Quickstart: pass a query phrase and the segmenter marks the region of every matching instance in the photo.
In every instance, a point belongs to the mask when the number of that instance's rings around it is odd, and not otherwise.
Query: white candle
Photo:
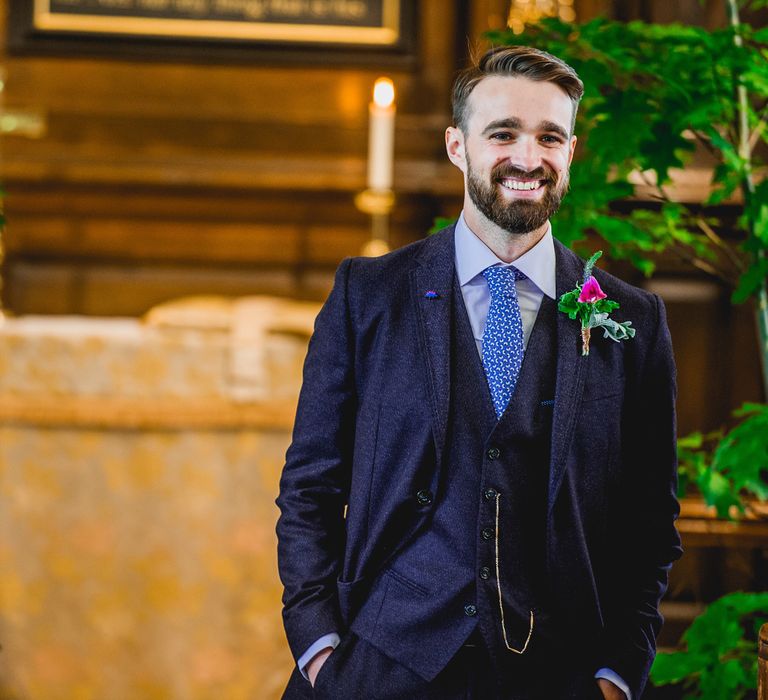
[[[395,114],[395,94],[393,82],[388,78],[378,78],[375,83],[373,93],[373,100],[369,106],[369,140],[367,185],[369,189],[380,190],[388,190],[392,188],[393,170],[394,136]]]

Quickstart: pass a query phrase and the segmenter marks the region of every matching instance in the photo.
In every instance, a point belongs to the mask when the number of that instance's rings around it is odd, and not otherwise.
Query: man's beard
[[[487,218],[502,229],[512,234],[524,234],[540,228],[555,214],[568,187],[569,174],[567,170],[560,184],[556,183],[556,174],[552,169],[541,167],[528,172],[507,164],[498,164],[491,172],[490,181],[484,181],[479,173],[473,170],[467,155],[467,188],[470,198],[480,211]],[[507,200],[499,190],[501,180],[512,177],[527,180],[543,180],[544,191],[539,201],[523,199]]]

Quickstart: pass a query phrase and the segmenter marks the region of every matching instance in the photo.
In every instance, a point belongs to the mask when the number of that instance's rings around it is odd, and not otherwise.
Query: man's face
[[[495,76],[483,79],[469,96],[465,132],[454,128],[447,130],[446,137],[449,158],[465,175],[465,211],[470,208],[470,216],[479,214],[510,234],[522,234],[540,229],[557,210],[568,185],[568,170],[577,138],[569,134],[573,108],[571,100],[558,86],[547,82],[535,82],[524,78]]]

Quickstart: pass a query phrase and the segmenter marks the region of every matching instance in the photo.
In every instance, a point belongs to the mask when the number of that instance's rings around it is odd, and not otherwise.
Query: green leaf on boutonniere
[[[559,301],[558,306],[559,311],[569,314],[568,315],[570,319],[575,320],[579,311],[578,297],[580,292],[580,287],[578,287],[572,291],[562,295]]]
[[[607,314],[614,310],[619,308],[620,306],[618,302],[605,298],[594,303],[594,308],[596,313]]]
[[[592,328],[603,328],[605,337],[617,342],[634,337],[636,331],[631,326],[631,321],[617,322],[609,317],[610,312],[620,307],[618,302],[608,299],[606,294],[602,290],[597,280],[592,274],[593,266],[603,253],[598,250],[585,264],[582,284],[561,296],[558,303],[558,310],[568,315],[570,319],[574,320],[578,319],[581,324],[582,348],[582,355],[588,355]]]
[[[585,265],[583,275],[583,283],[586,283],[592,275],[592,271],[596,262],[602,255],[602,251],[596,251],[589,259]]]
[[[608,337],[617,342],[633,337],[635,333],[635,329],[631,328],[632,321],[620,323],[608,317],[608,314],[595,314],[596,321],[593,327],[601,327],[604,331],[604,337]]]

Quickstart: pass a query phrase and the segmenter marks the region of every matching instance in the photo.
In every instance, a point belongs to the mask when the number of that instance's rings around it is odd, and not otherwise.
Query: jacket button
[[[468,604],[464,606],[464,610],[465,614],[466,615],[470,617],[475,616],[477,613],[477,609],[475,605],[472,604]]]
[[[488,459],[493,460],[498,459],[501,455],[501,451],[496,447],[492,447],[488,449],[487,454]]]
[[[484,540],[489,540],[493,538],[494,536],[494,530],[491,528],[485,528],[481,530],[481,535]]]
[[[490,579],[490,568],[485,566],[480,569],[479,574],[481,579],[486,580]]]
[[[432,502],[432,494],[429,490],[423,489],[416,493],[416,498],[419,505],[424,506],[430,505]]]
[[[498,493],[494,488],[488,488],[484,491],[483,495],[486,501],[493,501],[497,497]]]

